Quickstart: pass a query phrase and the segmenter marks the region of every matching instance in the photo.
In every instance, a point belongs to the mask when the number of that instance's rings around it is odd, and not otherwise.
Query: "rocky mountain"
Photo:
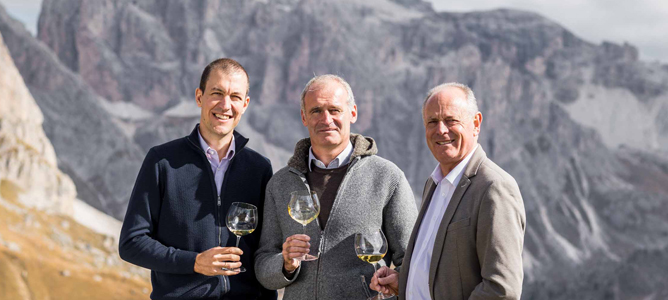
[[[424,142],[420,111],[427,89],[441,82],[460,81],[473,87],[484,117],[480,142],[488,155],[517,179],[525,200],[528,221],[524,257],[526,274],[524,299],[612,298],[617,299],[664,298],[668,290],[662,284],[668,277],[664,267],[668,259],[668,122],[668,66],[640,61],[632,45],[590,44],[552,21],[530,12],[504,10],[464,13],[437,12],[420,0],[348,0],[206,1],[192,2],[172,0],[113,1],[45,0],[39,22],[37,42],[0,13],[0,33],[13,39],[8,45],[22,75],[43,111],[55,111],[63,118],[45,116],[45,130],[60,158],[59,166],[74,179],[80,194],[86,189],[95,201],[115,204],[99,207],[119,218],[143,153],[151,146],[189,133],[199,114],[192,97],[202,69],[210,60],[225,56],[236,58],[247,68],[251,79],[251,105],[239,130],[250,136],[254,147],[271,158],[275,168],[284,166],[296,140],[306,135],[299,120],[299,93],[312,74],[336,73],[350,81],[358,103],[359,118],[352,130],[375,137],[381,154],[403,169],[417,194],[435,164]],[[82,124],[102,141],[83,141],[72,123]],[[77,92],[55,96],[65,77]],[[78,107],[93,107],[90,114],[80,114]],[[647,279],[646,270],[655,271]]]
[[[21,23],[8,17],[4,9],[0,9],[0,30],[16,64],[27,85],[44,115],[44,131],[53,145],[59,159],[58,164],[59,168],[69,175],[76,185],[78,194],[81,199],[86,199],[92,206],[118,218],[122,218],[131,191],[127,186],[132,186],[144,155],[143,151],[129,138],[122,123],[112,118],[104,107],[105,103],[78,75],[64,66],[47,46],[30,35]]]
[[[0,36],[0,65],[3,70],[0,74],[0,194],[2,198],[6,198],[53,213],[58,213],[71,215],[73,211],[73,201],[76,196],[76,190],[74,184],[70,178],[59,170],[56,163],[56,155],[52,146],[42,129],[43,116],[38,106],[32,98],[12,60],[6,47]]]
[[[146,297],[149,285],[146,271],[122,262],[118,256],[115,237],[97,232],[107,230],[94,227],[95,231],[79,223],[82,218],[75,216],[87,207],[77,201],[74,182],[58,169],[54,149],[42,128],[44,117],[15,66],[3,39],[0,34],[0,128],[0,278],[0,299],[141,299]],[[93,208],[87,208],[86,216],[96,216]],[[106,218],[100,217],[95,222],[103,225]]]

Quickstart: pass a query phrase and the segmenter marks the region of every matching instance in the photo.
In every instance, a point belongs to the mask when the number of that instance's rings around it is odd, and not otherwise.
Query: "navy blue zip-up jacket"
[[[198,254],[214,247],[234,247],[237,239],[226,227],[226,215],[232,202],[245,202],[258,206],[259,216],[263,215],[265,187],[273,173],[269,160],[251,149],[244,147],[249,140],[234,131],[236,148],[225,175],[219,200],[211,166],[200,146],[197,126],[190,135],[153,148],[148,152],[138,176],[131,196],[120,236],[119,247],[120,257],[126,261],[151,270],[152,291],[150,299],[277,299],[277,294],[262,287],[257,281],[254,270],[254,255],[260,239],[262,219],[253,233],[242,237],[239,246],[243,252],[241,261],[247,272],[232,276],[206,276],[194,272],[195,259]]]

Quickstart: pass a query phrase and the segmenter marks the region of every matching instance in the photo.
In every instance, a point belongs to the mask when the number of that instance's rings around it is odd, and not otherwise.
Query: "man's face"
[[[248,85],[246,76],[241,72],[234,72],[227,74],[220,70],[212,70],[206,84],[205,91],[201,91],[198,87],[196,94],[197,105],[201,108],[200,129],[204,137],[212,137],[219,140],[224,138],[231,134],[239,122],[248,105],[250,99],[246,95]]]
[[[326,82],[316,83],[309,88],[312,90],[306,93],[304,103],[304,111],[301,112],[302,122],[308,129],[312,145],[315,148],[333,150],[345,146],[350,136],[350,125],[356,121],[357,117],[356,105],[351,108],[347,104],[348,95],[344,87],[339,83],[335,81],[324,81]]]
[[[429,148],[436,159],[441,165],[441,170],[445,176],[460,162],[467,156],[477,143],[478,136],[482,119],[482,114],[478,111],[473,117],[467,108],[466,94],[460,89],[456,87],[448,87],[430,97],[425,105],[424,112],[424,121],[426,132],[426,140]]]

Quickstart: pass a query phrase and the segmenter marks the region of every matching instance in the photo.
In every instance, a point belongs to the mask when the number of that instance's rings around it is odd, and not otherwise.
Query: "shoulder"
[[[151,148],[147,154],[147,159],[151,158],[157,160],[169,159],[182,157],[186,154],[195,154],[196,149],[194,146],[188,145],[189,143],[187,137],[182,137]]]
[[[238,159],[245,165],[251,168],[262,169],[271,169],[271,164],[270,160],[266,157],[260,154],[251,148],[245,146],[243,150],[238,152]]]
[[[490,159],[486,158],[481,164],[476,177],[479,177],[479,180],[482,180],[491,184],[508,184],[517,186],[515,179],[508,173]]]
[[[291,174],[290,167],[286,166],[274,173],[268,184],[269,185],[278,185],[280,186],[282,182],[284,182],[287,180],[291,180],[292,176],[298,176],[295,174]]]
[[[364,163],[363,169],[367,172],[382,173],[393,176],[403,176],[403,171],[393,162],[381,157],[377,155],[368,155],[370,156],[365,156],[360,159],[360,163]]]
[[[495,163],[488,159],[485,159],[482,163],[474,181],[478,181],[480,185],[485,186],[484,191],[485,198],[507,198],[509,197],[518,199],[518,201],[522,201],[521,193],[518,185],[515,179],[508,173]],[[503,196],[501,197],[490,197],[494,195]]]

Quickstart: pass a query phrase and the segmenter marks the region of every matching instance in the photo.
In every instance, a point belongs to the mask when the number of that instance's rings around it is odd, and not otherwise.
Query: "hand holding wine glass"
[[[376,230],[370,233],[357,233],[355,236],[355,251],[358,257],[364,261],[373,265],[375,275],[376,271],[376,264],[384,257],[387,252],[388,245],[385,237],[381,230]],[[376,296],[366,299],[371,300],[385,299],[389,298],[379,292]]]
[[[251,204],[239,202],[234,202],[230,207],[227,217],[227,227],[237,237],[236,246],[238,249],[241,236],[247,235],[253,232],[257,226],[258,216],[257,207]],[[238,272],[245,272],[246,270],[242,265]],[[221,269],[228,271],[225,267]]]
[[[303,235],[294,235],[287,238],[284,247],[284,252],[286,252],[286,243],[287,245],[288,257],[293,256],[289,252],[303,252],[304,248],[305,248],[310,250],[302,256],[293,258],[302,261],[310,261],[318,259],[320,247],[316,249],[309,249],[311,247],[310,238],[306,233],[306,225],[308,224],[317,218],[320,211],[320,206],[317,195],[313,192],[307,191],[296,191],[291,193],[291,199],[288,205],[288,211],[291,218],[303,225]],[[286,256],[284,253],[284,260]]]
[[[383,266],[376,271],[372,278],[369,286],[371,290],[374,290],[385,294],[389,294],[398,295],[398,288],[399,274],[397,271],[390,268],[386,266]]]

